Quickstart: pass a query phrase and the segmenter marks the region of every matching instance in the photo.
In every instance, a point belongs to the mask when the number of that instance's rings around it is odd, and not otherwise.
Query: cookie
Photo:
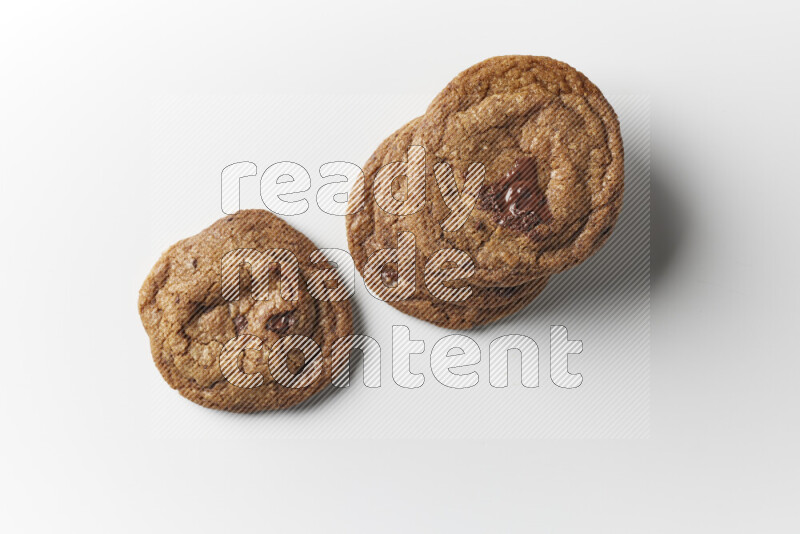
[[[457,288],[471,285],[469,296],[463,300],[453,301],[433,295],[427,290],[425,268],[428,262],[416,262],[414,277],[416,290],[400,299],[385,299],[390,304],[406,313],[449,328],[467,328],[497,319],[504,315],[499,312],[500,308],[508,310],[517,299],[524,299],[528,302],[542,291],[546,282],[546,278],[512,287],[486,287],[476,286],[466,283],[450,283],[448,287]],[[365,176],[372,175],[385,165],[405,156],[414,129],[420,122],[419,118],[411,121],[385,140],[364,168]],[[371,276],[365,271],[368,257],[364,248],[359,247],[357,241],[360,237],[357,232],[349,231],[348,236],[356,265],[365,277],[368,287],[380,296],[381,286],[392,286],[398,276],[396,263],[385,264],[382,271]],[[417,227],[405,225],[398,217],[396,228],[400,231],[406,231],[417,235]],[[397,245],[388,234],[386,240],[382,242],[384,248],[391,248]],[[496,313],[483,312],[487,309],[498,309]],[[367,205],[366,209],[375,209],[374,205]],[[421,244],[415,243],[418,250]],[[381,213],[384,217],[389,214]]]
[[[564,63],[549,58],[526,56],[507,56],[488,59],[462,72],[434,99],[423,116],[414,120],[381,144],[365,166],[363,183],[356,183],[347,228],[351,252],[360,272],[373,252],[396,242],[400,232],[411,232],[415,237],[418,263],[423,264],[441,249],[456,249],[467,253],[474,263],[474,271],[468,282],[474,287],[515,286],[550,276],[579,264],[598,250],[608,238],[621,209],[624,179],[623,150],[617,117],[599,90],[585,76]],[[412,213],[394,214],[377,204],[387,202],[375,193],[383,166],[408,160],[408,148],[414,146],[424,147],[424,200],[409,192],[407,176],[396,176],[388,194],[420,205]],[[460,195],[474,203],[465,221],[456,228],[447,228],[447,220],[457,214],[457,205],[449,204],[439,185],[449,171]],[[443,188],[452,201],[452,189]]]
[[[351,308],[348,300],[323,300],[313,297],[309,290],[311,280],[319,288],[319,270],[327,267],[324,262],[315,264],[317,248],[305,236],[277,217],[264,210],[245,210],[219,220],[203,231],[170,247],[155,264],[139,292],[139,310],[143,325],[150,338],[153,359],[166,382],[189,400],[206,407],[237,412],[249,412],[288,408],[306,400],[330,383],[332,349],[336,340],[352,334]],[[270,257],[258,254],[281,250]]]

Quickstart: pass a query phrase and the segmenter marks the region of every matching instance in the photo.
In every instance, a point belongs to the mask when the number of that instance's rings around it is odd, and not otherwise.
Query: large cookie
[[[314,298],[309,292],[309,280],[320,281],[318,270],[322,264],[314,264],[316,248],[305,236],[277,217],[264,210],[247,210],[221,219],[203,231],[170,247],[157,262],[140,290],[139,309],[143,324],[150,337],[152,354],[157,367],[168,384],[189,400],[210,408],[246,412],[287,408],[307,399],[330,383],[332,348],[336,340],[352,333],[351,309],[348,300],[333,302]],[[286,252],[277,253],[286,263],[277,264],[257,254],[277,249],[290,252],[296,259],[297,270],[293,272]],[[240,269],[240,258],[245,258],[251,269]],[[286,350],[277,350],[279,339]],[[241,271],[241,284],[235,283]],[[315,346],[303,339],[314,340]]]
[[[622,145],[617,117],[598,89],[586,77],[566,64],[544,57],[508,56],[488,59],[462,72],[436,97],[424,114],[381,145],[365,167],[365,178],[353,200],[365,206],[348,217],[348,232],[353,255],[360,270],[372,252],[395,242],[399,232],[413,232],[417,241],[418,261],[423,263],[440,249],[455,248],[470,254],[476,268],[469,282],[474,286],[515,286],[573,267],[596,252],[609,236],[621,208],[624,176]],[[425,198],[420,208],[412,214],[394,215],[376,205],[373,191],[380,167],[395,161],[405,161],[404,148],[421,145],[425,151]],[[452,232],[441,227],[452,211],[440,191],[435,164],[447,163],[460,193],[471,196],[476,203],[465,223]],[[482,185],[471,191],[466,180],[475,163],[486,172]],[[400,176],[393,187],[403,196],[408,177]]]
[[[452,288],[470,286],[470,295],[466,299],[454,301],[432,295],[425,285],[426,277],[425,267],[427,263],[418,257],[415,264],[415,290],[401,299],[385,299],[393,306],[406,313],[444,327],[459,329],[468,328],[496,320],[508,314],[508,310],[516,309],[515,303],[520,299],[528,303],[544,289],[547,278],[538,279],[513,287],[487,287],[470,284],[466,281],[448,284]],[[382,286],[389,286],[398,276],[396,263],[387,264],[383,271],[371,277],[366,268],[368,258],[367,249],[361,246],[362,236],[354,229],[359,220],[366,220],[361,213],[348,218],[348,233],[349,245],[357,267],[364,276],[368,286],[379,296]],[[386,139],[371,157],[364,169],[364,176],[373,176],[382,167],[406,156],[414,130],[420,122],[420,118],[411,121]],[[400,217],[396,217],[382,211],[376,206],[367,192],[363,189],[355,195],[366,194],[363,201],[365,211],[378,210],[378,217],[394,217],[392,231],[409,232],[424,239],[426,234]],[[394,233],[386,233],[382,248],[391,248],[397,245]],[[426,246],[418,241],[415,245],[418,251]]]

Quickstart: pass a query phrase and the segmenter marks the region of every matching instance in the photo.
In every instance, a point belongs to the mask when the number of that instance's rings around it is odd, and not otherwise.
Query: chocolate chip
[[[241,314],[233,319],[235,327],[236,333],[238,335],[245,330],[248,325],[248,321],[246,317]]]
[[[518,158],[501,180],[492,184],[482,186],[478,200],[478,208],[489,212],[496,223],[514,230],[526,233],[532,238],[537,238],[536,227],[549,221],[552,217],[547,205],[546,199],[539,189],[538,183],[536,163],[533,158]]]
[[[381,279],[384,284],[388,287],[396,287],[398,280],[398,270],[396,265],[392,263],[386,263],[383,267],[381,271]]]
[[[289,311],[271,317],[266,323],[265,328],[280,335],[285,333],[296,323],[296,319],[294,315],[294,311]]]
[[[196,258],[195,257],[192,261],[192,264],[193,268],[197,268],[198,262]]]

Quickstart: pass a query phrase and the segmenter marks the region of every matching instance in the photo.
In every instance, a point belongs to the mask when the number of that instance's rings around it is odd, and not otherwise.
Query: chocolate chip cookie
[[[521,300],[529,302],[545,288],[547,277],[512,287],[486,287],[468,284],[464,281],[450,283],[446,285],[455,289],[469,286],[470,294],[464,299],[436,298],[428,289],[426,283],[430,276],[426,271],[427,262],[417,261],[414,265],[414,290],[399,298],[384,298],[390,304],[404,312],[446,328],[465,329],[499,319],[518,307],[514,305]],[[405,157],[415,128],[420,122],[419,118],[413,120],[386,139],[370,159],[364,169],[365,176],[371,176],[384,166]],[[369,273],[366,249],[357,246],[354,240],[356,233],[348,232],[351,250],[356,264],[364,275],[368,286],[374,292],[380,295],[382,286],[392,287],[396,282],[398,277],[397,263],[385,263],[380,273]],[[406,232],[426,238],[425,234],[418,232],[414,226],[407,224],[410,220],[398,217],[396,223],[397,232]],[[383,243],[383,248],[393,248],[397,245],[390,234],[386,234],[387,239]],[[389,216],[373,204],[366,203],[365,210],[377,209],[381,216]],[[417,251],[424,245],[415,243]]]
[[[451,165],[456,176],[465,175],[470,164],[477,162],[485,166],[485,179],[471,217],[460,232],[440,233],[439,242],[470,252],[476,262],[475,284],[510,285],[569,269],[583,261],[599,249],[611,233],[622,205],[624,174],[622,141],[617,116],[598,88],[573,67],[549,58],[526,56],[507,56],[488,59],[459,74],[431,103],[411,142],[424,146],[430,158]],[[447,207],[438,197],[438,188],[432,188],[425,215],[441,220]]]
[[[349,301],[329,292],[311,295],[309,289],[314,283],[319,291],[321,270],[331,266],[315,255],[317,249],[305,236],[277,217],[264,210],[245,210],[224,218],[201,232],[170,247],[156,263],[140,290],[139,310],[144,327],[150,337],[152,354],[157,367],[168,384],[189,400],[207,407],[238,412],[247,412],[288,408],[307,399],[330,383],[332,349],[336,340],[352,334],[352,319]],[[335,275],[331,275],[326,287],[337,286]]]
[[[577,265],[599,249],[611,233],[621,207],[624,175],[622,145],[617,117],[598,89],[582,74],[562,62],[543,57],[507,56],[489,59],[460,73],[432,102],[423,116],[415,119],[384,141],[365,165],[363,180],[354,184],[347,224],[349,245],[356,264],[370,288],[379,285],[368,270],[368,261],[377,251],[397,245],[399,235],[415,236],[417,280],[429,260],[443,250],[459,250],[473,261],[468,281],[479,304],[481,287],[513,287],[545,280],[551,275]],[[418,286],[410,300],[435,303],[435,297]]]

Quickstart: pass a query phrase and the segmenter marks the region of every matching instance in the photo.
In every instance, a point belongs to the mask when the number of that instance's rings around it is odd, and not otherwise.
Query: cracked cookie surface
[[[411,231],[417,240],[418,261],[423,263],[440,248],[455,248],[469,253],[476,267],[470,282],[473,287],[515,286],[554,274],[579,264],[599,249],[611,233],[622,205],[624,173],[622,144],[617,117],[599,90],[582,74],[566,64],[549,58],[528,56],[502,56],[488,59],[460,73],[436,96],[423,116],[414,120],[384,142],[368,161],[356,200],[365,206],[348,216],[348,237],[359,270],[374,251],[394,244],[398,232]],[[425,150],[425,202],[416,213],[400,216],[391,214],[376,206],[371,192],[381,165],[406,159],[409,146],[422,146]],[[470,166],[479,162],[486,173],[468,220],[456,231],[445,231],[441,225],[451,212],[437,184],[435,164],[449,164],[459,191],[464,195]]]
[[[414,274],[415,292],[401,300],[387,300],[388,304],[405,313],[448,329],[467,329],[494,321],[513,313],[532,301],[545,289],[547,276],[518,285],[491,287],[471,284],[471,295],[465,301],[449,302],[437,299],[425,287],[425,263],[418,255]],[[435,245],[423,240],[430,234],[418,231],[426,221],[391,215],[381,210],[374,202],[369,192],[362,189],[364,196],[363,201],[354,196],[354,202],[363,202],[364,209],[355,215],[347,216],[349,247],[359,271],[364,274],[369,255],[379,249],[395,247],[397,243],[395,232],[409,232],[415,236],[417,251]],[[405,158],[415,130],[422,118],[416,118],[388,137],[374,153],[364,168],[364,177],[373,176],[383,166]],[[374,280],[365,275],[365,281],[373,290],[377,284],[386,284],[385,276]],[[379,244],[373,247],[363,246],[365,236]],[[371,222],[377,219],[387,224],[378,228],[373,227]],[[455,284],[450,287],[462,287],[467,284]],[[377,229],[378,234],[370,234]]]
[[[245,210],[219,220],[198,234],[175,244],[162,255],[143,284],[139,296],[139,310],[142,322],[151,340],[151,352],[157,367],[168,384],[189,400],[210,408],[246,412],[287,408],[307,399],[330,383],[331,351],[336,339],[352,334],[351,310],[349,301],[330,302],[313,298],[307,289],[307,280],[319,267],[312,264],[312,255],[317,249],[305,236],[277,217],[264,210]],[[299,283],[296,301],[284,299],[276,276],[267,276],[269,282],[255,300],[252,269],[241,269],[241,292],[237,299],[224,298],[222,292],[222,256],[239,249],[271,250],[282,249],[291,252],[297,258]],[[313,340],[321,350],[321,375],[305,387],[287,387],[273,378],[269,363],[270,347],[286,335],[301,335]],[[241,371],[251,376],[260,372],[264,383],[252,388],[238,387],[225,378],[220,367],[220,356],[226,343],[242,334],[254,336],[263,342],[260,350],[244,350],[238,364]],[[309,363],[301,353],[289,353],[286,365],[290,373],[301,373]]]

